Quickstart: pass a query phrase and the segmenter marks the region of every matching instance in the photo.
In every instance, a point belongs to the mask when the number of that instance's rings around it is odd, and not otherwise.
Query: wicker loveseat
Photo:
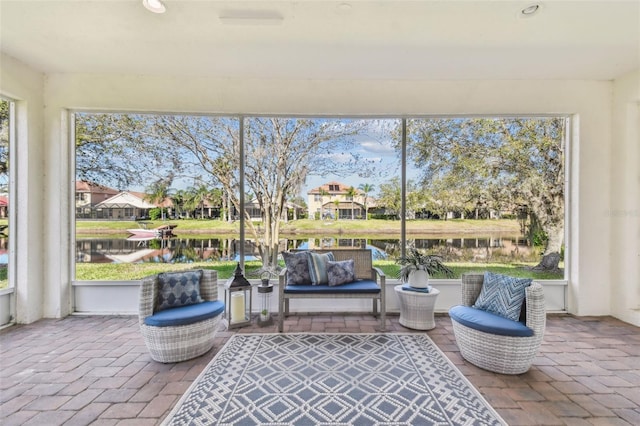
[[[546,321],[545,299],[542,286],[535,281],[525,288],[525,300],[519,320],[515,321],[477,309],[472,307],[480,294],[484,279],[484,274],[464,274],[462,278],[462,304],[451,308],[449,312],[452,321],[455,338],[464,359],[481,368],[503,374],[520,374],[528,371],[540,347],[544,333]]]
[[[144,340],[153,360],[165,363],[184,361],[201,355],[210,350],[213,345],[216,331],[225,306],[217,297],[217,270],[199,270],[160,274],[144,278],[141,283],[139,305],[139,324]],[[189,283],[189,296],[193,296],[193,300],[187,300],[184,292],[181,300],[173,294],[163,299],[169,285],[178,286],[184,284],[185,280],[194,276],[199,277],[198,284]]]
[[[385,295],[386,275],[378,268],[374,268],[372,264],[372,254],[370,249],[337,249],[333,250],[313,250],[314,254],[324,255],[331,253],[336,262],[348,261],[353,259],[355,280],[339,285],[332,286],[327,284],[292,284],[288,279],[287,267],[283,269],[279,276],[279,305],[278,328],[279,332],[283,332],[283,326],[284,317],[289,315],[289,304],[291,299],[361,299],[365,298],[372,299],[372,310],[374,316],[378,316],[378,304],[379,310],[380,330],[385,331],[386,314]],[[307,252],[301,249],[298,253]],[[325,305],[330,308],[330,302]]]

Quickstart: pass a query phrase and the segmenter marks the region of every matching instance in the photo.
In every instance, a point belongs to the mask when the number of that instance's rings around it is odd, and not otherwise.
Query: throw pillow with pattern
[[[484,310],[515,321],[519,321],[522,306],[525,298],[525,288],[532,284],[532,279],[528,278],[517,278],[485,271],[482,289],[473,307],[479,309]]]
[[[304,251],[300,252],[282,252],[283,257],[287,271],[286,274],[286,281],[287,285],[305,285],[311,284],[311,280],[309,272],[308,253],[309,252]]]
[[[328,286],[336,286],[355,281],[355,273],[354,260],[352,259],[341,261],[327,261]]]
[[[162,273],[158,274],[158,294],[156,312],[172,308],[194,304],[203,302],[200,293],[200,284],[203,274],[203,270],[196,270],[194,271],[172,272]]]
[[[332,252],[325,253],[321,253],[309,252],[308,260],[309,262],[309,271],[312,285],[328,285],[328,278],[326,266],[327,261],[333,261],[335,260],[334,256]]]

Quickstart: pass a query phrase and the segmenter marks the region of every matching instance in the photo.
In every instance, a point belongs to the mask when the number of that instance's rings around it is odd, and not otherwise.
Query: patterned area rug
[[[345,425],[368,425],[382,424],[405,425],[501,425],[506,424],[426,334],[237,334],[228,341],[177,404],[165,420],[166,425]]]

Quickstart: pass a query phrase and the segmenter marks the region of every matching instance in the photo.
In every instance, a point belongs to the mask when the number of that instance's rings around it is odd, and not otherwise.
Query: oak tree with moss
[[[483,118],[417,119],[408,121],[408,160],[421,170],[423,187],[436,198],[449,203],[451,208],[466,210],[482,208],[500,211],[518,206],[526,206],[546,235],[546,244],[541,262],[536,269],[557,269],[564,237],[564,225],[565,133],[566,119],[561,117],[528,117],[524,118]]]

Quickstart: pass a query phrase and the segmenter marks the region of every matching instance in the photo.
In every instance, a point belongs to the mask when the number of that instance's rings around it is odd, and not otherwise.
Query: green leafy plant
[[[423,253],[414,248],[409,248],[404,256],[399,257],[396,262],[402,266],[398,272],[398,276],[401,281],[407,282],[410,272],[416,270],[425,270],[431,276],[437,274],[437,273],[445,275],[447,277],[453,277],[454,275],[453,271],[442,262],[442,256]]]

